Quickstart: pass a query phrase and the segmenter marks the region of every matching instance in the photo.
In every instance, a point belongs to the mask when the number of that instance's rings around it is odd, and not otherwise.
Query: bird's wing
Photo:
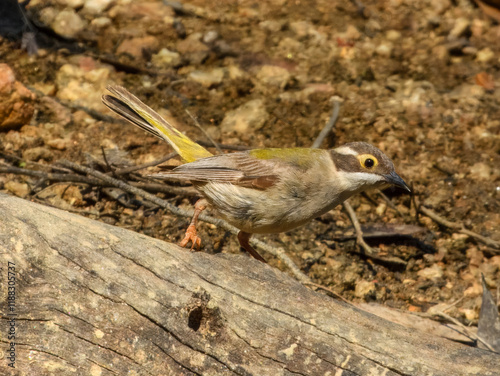
[[[170,171],[157,174],[153,177],[162,178],[172,178],[203,182],[225,182],[237,185],[250,187],[258,189],[265,189],[275,184],[279,179],[279,170],[283,168],[283,163],[278,160],[268,159],[264,160],[256,157],[248,152],[237,152],[200,159],[200,160],[182,165]]]

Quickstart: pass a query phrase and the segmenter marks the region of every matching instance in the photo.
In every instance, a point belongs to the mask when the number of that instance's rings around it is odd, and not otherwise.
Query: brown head
[[[331,157],[338,172],[355,186],[359,186],[367,189],[376,187],[380,188],[384,186],[391,185],[397,186],[411,192],[411,190],[399,175],[395,172],[395,168],[393,163],[381,150],[370,144],[363,142],[352,142],[330,150]]]

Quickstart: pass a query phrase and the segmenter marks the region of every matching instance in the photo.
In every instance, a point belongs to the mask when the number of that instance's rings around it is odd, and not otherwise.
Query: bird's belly
[[[278,189],[274,190],[263,191],[221,183],[209,183],[198,188],[212,205],[226,221],[241,230],[250,233],[278,233],[288,231],[305,224],[314,218],[325,213],[337,205],[336,200],[322,201],[315,206],[311,206],[311,200],[305,195],[293,195],[285,194]]]

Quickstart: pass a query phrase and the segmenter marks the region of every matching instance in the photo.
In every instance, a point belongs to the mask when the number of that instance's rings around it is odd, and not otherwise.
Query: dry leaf
[[[490,91],[494,90],[495,86],[494,80],[492,76],[489,74],[485,72],[480,72],[482,73],[478,73],[475,77],[475,83],[488,91]]]

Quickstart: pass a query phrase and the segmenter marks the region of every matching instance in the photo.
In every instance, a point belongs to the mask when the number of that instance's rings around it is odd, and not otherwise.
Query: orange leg
[[[241,231],[240,231],[237,236],[241,246],[244,250],[248,252],[251,256],[260,261],[264,263],[267,263],[265,259],[249,244],[249,240],[252,234]]]
[[[182,247],[184,247],[191,241],[192,243],[191,250],[194,250],[196,246],[196,250],[200,250],[201,246],[201,238],[197,234],[196,227],[198,218],[202,211],[206,209],[207,205],[207,201],[204,199],[200,199],[195,203],[195,207],[194,214],[190,223],[186,231],[184,239],[178,244]]]

